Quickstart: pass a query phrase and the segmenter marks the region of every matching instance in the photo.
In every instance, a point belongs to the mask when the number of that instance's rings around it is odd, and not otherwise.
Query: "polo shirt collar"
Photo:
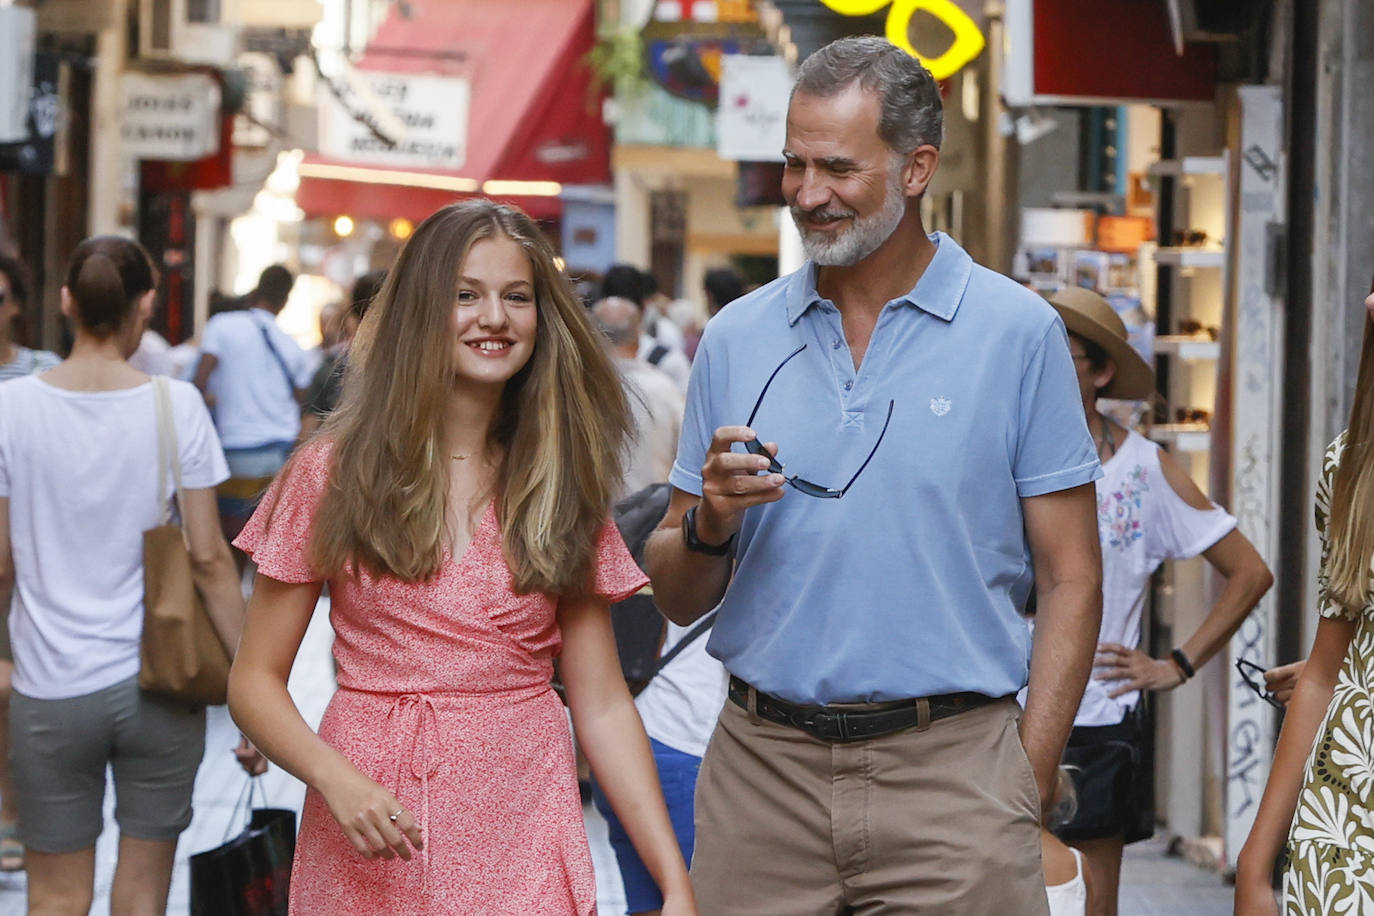
[[[948,322],[953,320],[968,284],[972,270],[972,259],[953,239],[943,232],[936,232],[929,237],[937,246],[935,255],[915,286],[898,300]],[[792,275],[787,287],[786,303],[788,325],[794,325],[808,309],[825,301],[816,290],[817,265],[809,260]]]

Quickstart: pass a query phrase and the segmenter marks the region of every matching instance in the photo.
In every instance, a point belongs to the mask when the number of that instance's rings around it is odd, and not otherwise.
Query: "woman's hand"
[[[349,841],[358,852],[368,859],[392,859],[399,855],[403,860],[410,860],[412,845],[416,851],[422,848],[422,837],[414,816],[388,791],[351,766],[319,789],[332,815],[343,829]]]
[[[1099,645],[1094,664],[1094,680],[1118,684],[1109,694],[1112,699],[1135,690],[1170,690],[1180,685],[1186,680],[1172,660],[1158,660],[1136,649],[1130,649],[1120,644],[1104,643]]]
[[[1298,680],[1306,665],[1306,658],[1297,662],[1269,669],[1264,672],[1263,677],[1266,689],[1281,703],[1286,707],[1291,699]]]
[[[1242,851],[1236,874],[1234,909],[1235,916],[1279,916],[1279,910],[1271,882],[1271,873],[1262,868],[1253,866],[1247,862]]]
[[[689,884],[683,890],[675,894],[671,893],[665,894],[664,903],[660,911],[661,916],[697,916],[698,910]]]
[[[233,752],[237,761],[250,776],[258,776],[267,772],[269,762],[266,756],[253,745],[246,736],[241,736],[239,744],[235,747]]]

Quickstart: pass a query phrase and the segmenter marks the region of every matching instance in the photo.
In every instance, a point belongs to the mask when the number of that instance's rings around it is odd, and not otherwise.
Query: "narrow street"
[[[194,797],[195,815],[191,826],[181,839],[167,913],[182,916],[189,913],[188,856],[222,843],[240,824],[232,818],[245,778],[230,754],[238,736],[224,707],[210,710],[205,759],[198,776]],[[1120,913],[1124,916],[1220,916],[1231,913],[1231,890],[1220,878],[1164,854],[1163,842],[1155,840],[1129,848],[1125,861]],[[322,598],[291,676],[290,689],[308,722],[317,723],[333,691],[333,673],[329,653],[331,634],[327,619],[328,601]],[[588,829],[600,887],[600,911],[608,916],[621,912],[621,887],[606,840],[604,822],[588,805]],[[113,821],[113,797],[106,795],[106,829],[97,846],[96,899],[92,916],[109,916],[108,895],[115,865],[116,843]],[[273,806],[301,807],[304,792],[303,785],[274,766],[262,781]],[[0,875],[0,916],[21,916],[25,911],[25,884],[23,874]]]

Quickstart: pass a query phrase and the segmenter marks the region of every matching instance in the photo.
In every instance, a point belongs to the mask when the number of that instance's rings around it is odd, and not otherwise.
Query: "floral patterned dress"
[[[1317,524],[1322,543],[1322,561],[1318,581],[1320,613],[1325,617],[1355,621],[1356,630],[1310,756],[1288,842],[1290,860],[1284,883],[1284,916],[1355,916],[1374,913],[1374,708],[1374,599],[1355,615],[1330,597],[1326,575],[1329,546],[1327,530],[1332,481],[1346,441],[1344,432],[1328,447],[1316,498]]]
[[[418,584],[364,574],[329,578],[339,688],[320,722],[319,735],[367,775],[393,792],[419,822],[425,845],[411,860],[367,860],[354,851],[317,791],[307,792],[292,874],[290,912],[302,916],[349,914],[519,914],[523,916],[587,916],[595,911],[595,881],[582,819],[570,733],[564,709],[551,687],[552,660],[561,647],[556,596],[514,593],[494,509],[489,507],[463,556],[448,556],[433,580]],[[319,580],[305,559],[316,507],[327,485],[329,445],[317,442],[304,446],[288,473],[278,478],[235,543],[253,557],[261,574],[291,584]],[[647,583],[612,524],[602,528],[592,592],[609,601],[621,600]]]

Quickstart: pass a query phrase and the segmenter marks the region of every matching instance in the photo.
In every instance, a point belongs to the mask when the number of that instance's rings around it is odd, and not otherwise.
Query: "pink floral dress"
[[[514,594],[494,510],[488,507],[463,557],[446,558],[437,576],[427,583],[406,583],[390,578],[338,576],[329,580],[339,688],[324,714],[318,733],[364,773],[392,791],[419,821],[425,848],[410,860],[367,860],[354,851],[317,791],[307,792],[292,877],[292,914],[589,914],[595,911],[595,882],[579,804],[572,744],[564,708],[550,685],[553,658],[561,648],[554,596]],[[318,580],[305,559],[314,512],[327,482],[329,447],[312,443],[299,454],[288,477],[277,479],[235,544],[252,556],[260,574],[291,584]],[[646,583],[613,525],[607,524],[600,535],[593,592],[609,601],[621,600]]]

